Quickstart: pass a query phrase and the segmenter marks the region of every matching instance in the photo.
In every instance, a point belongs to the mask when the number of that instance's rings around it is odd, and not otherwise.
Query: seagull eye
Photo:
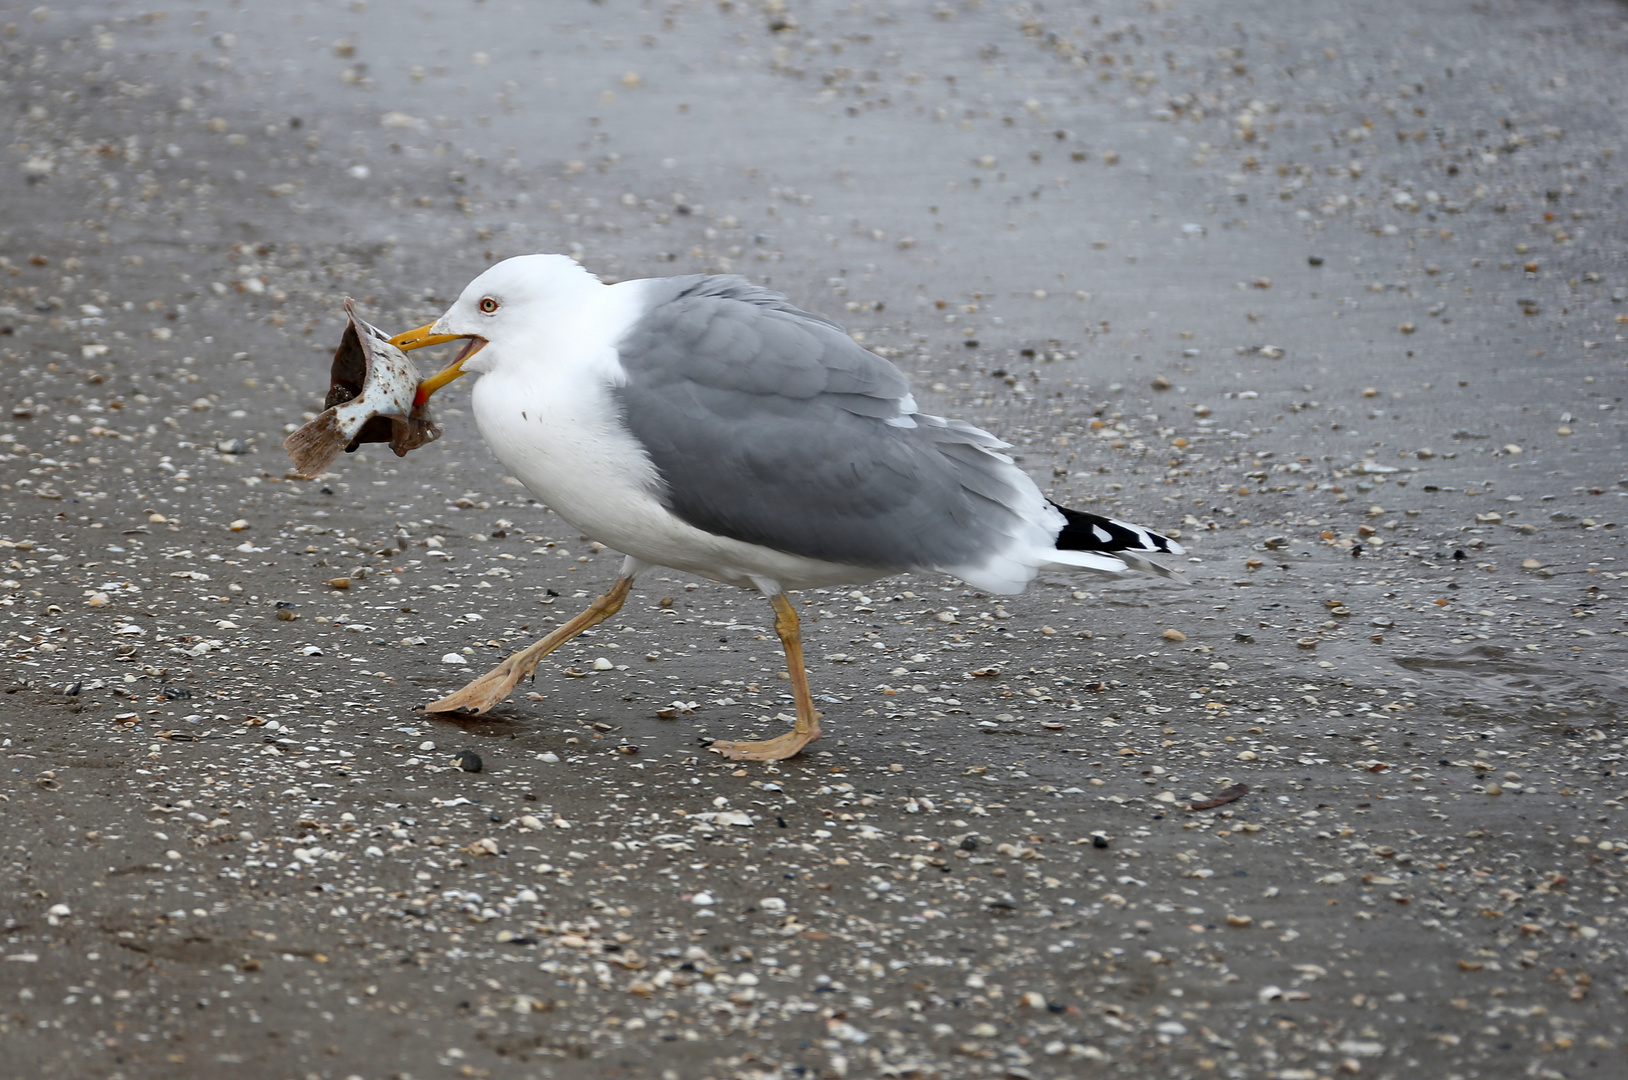
[[[479,304],[479,310],[484,313],[489,314],[494,313],[499,307],[498,301],[490,297],[481,300]]]

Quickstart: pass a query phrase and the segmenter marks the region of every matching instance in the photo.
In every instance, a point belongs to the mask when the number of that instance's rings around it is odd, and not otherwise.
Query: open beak
[[[415,393],[415,406],[422,406],[437,391],[464,374],[461,366],[476,352],[487,343],[486,339],[471,335],[439,334],[432,332],[433,323],[393,336],[390,340],[391,344],[405,351],[442,344],[456,340],[466,340],[466,344],[450,364],[434,375],[420,382]]]

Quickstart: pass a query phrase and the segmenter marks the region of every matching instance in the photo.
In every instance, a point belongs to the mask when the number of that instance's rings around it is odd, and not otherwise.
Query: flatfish
[[[355,452],[362,443],[387,442],[398,457],[439,438],[445,429],[431,417],[428,403],[415,402],[420,376],[412,360],[389,341],[389,336],[357,316],[350,298],[343,305],[349,321],[334,356],[324,412],[286,438],[284,445],[298,474],[311,479],[324,471],[343,453]]]

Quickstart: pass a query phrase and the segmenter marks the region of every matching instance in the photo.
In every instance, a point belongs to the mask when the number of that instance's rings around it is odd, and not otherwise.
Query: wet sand
[[[1628,262],[1623,255],[1624,13],[1619,4],[1268,5],[531,4],[292,4],[274,10],[0,7],[8,133],[0,178],[0,603],[4,611],[0,1077],[1056,1077],[1609,1076],[1623,1070],[1624,646]],[[390,331],[425,323],[491,260],[532,251],[567,251],[604,278],[739,272],[839,321],[910,374],[921,407],[999,432],[1054,499],[1180,533],[1192,588],[1051,574],[1014,599],[923,576],[798,596],[827,737],[778,767],[721,763],[703,741],[777,732],[791,705],[769,609],[757,596],[671,572],[647,574],[619,618],[558,652],[491,717],[457,722],[417,711],[573,614],[613,579],[620,560],[529,499],[479,443],[460,386],[437,398],[448,435],[402,459],[367,445],[312,482],[290,476],[282,439],[320,410],[345,298]]]

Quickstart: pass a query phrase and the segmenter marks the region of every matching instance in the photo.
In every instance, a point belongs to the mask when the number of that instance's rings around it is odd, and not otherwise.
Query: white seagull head
[[[436,322],[396,335],[390,341],[403,351],[465,338],[468,342],[448,367],[420,383],[417,395],[421,401],[463,374],[488,371],[501,360],[501,347],[476,357],[488,343],[512,342],[537,336],[545,328],[570,322],[589,293],[602,286],[599,280],[566,255],[535,254],[510,258],[494,265],[474,279]]]

